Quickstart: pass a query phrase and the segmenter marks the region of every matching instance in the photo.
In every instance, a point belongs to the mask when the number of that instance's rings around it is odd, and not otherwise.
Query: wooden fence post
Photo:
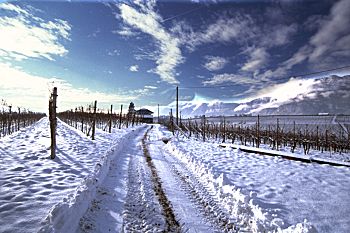
[[[203,116],[203,141],[205,141],[206,137],[206,118],[204,114]]]
[[[9,107],[8,123],[8,135],[12,134],[11,133],[12,118],[12,110],[11,112],[12,106],[11,105],[7,107]]]
[[[112,118],[113,112],[112,114],[113,106],[114,105],[111,105],[110,114],[109,127],[109,133],[111,133],[112,123]]]
[[[81,131],[84,132],[84,108],[82,105],[81,110]]]
[[[93,118],[92,131],[92,140],[96,139],[95,138],[95,134],[96,120],[96,112],[97,106],[97,102],[95,99],[94,106]]]
[[[257,145],[256,143],[258,149],[260,146],[260,115],[258,115],[257,118]]]
[[[171,110],[170,113],[170,118],[171,130],[174,136],[174,127],[173,116],[172,109],[169,110]]]
[[[20,107],[18,107],[18,115],[17,124],[17,128],[18,132],[20,128],[20,116],[21,118],[20,113],[21,115]]]
[[[276,150],[279,150],[279,120],[277,117],[277,123],[276,138]]]
[[[123,105],[121,105],[121,108],[119,118],[119,129],[121,129],[122,119],[122,115]]]
[[[137,113],[133,113],[132,116],[132,127],[134,127],[135,120],[136,114]]]
[[[56,129],[57,125],[56,112],[57,91],[57,87],[53,87],[53,92],[49,101],[49,115],[50,125],[51,143],[51,159],[54,159],[56,155]]]
[[[223,117],[223,143],[225,143],[226,139],[226,120],[224,115]]]

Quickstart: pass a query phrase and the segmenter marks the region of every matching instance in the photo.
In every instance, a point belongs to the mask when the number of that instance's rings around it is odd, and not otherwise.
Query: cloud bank
[[[13,59],[18,60],[22,60],[30,58],[45,58],[50,60],[54,60],[54,56],[62,56],[67,55],[68,51],[61,42],[62,39],[66,40],[70,40],[70,35],[71,27],[66,21],[57,19],[57,20],[45,22],[43,19],[33,15],[27,10],[10,3],[0,3],[0,12],[4,12],[7,16],[0,16],[0,29],[1,33],[0,42],[0,54],[3,59],[9,60]]]

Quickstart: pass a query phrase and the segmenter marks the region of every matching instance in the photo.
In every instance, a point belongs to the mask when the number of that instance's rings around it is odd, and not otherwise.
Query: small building
[[[144,123],[153,123],[153,112],[147,109],[143,108],[141,109],[136,111],[136,116],[139,117],[140,117],[140,121]]]

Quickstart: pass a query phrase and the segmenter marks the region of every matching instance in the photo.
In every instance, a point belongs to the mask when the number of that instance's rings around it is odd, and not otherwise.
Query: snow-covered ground
[[[350,232],[350,223],[349,219],[350,213],[350,169],[346,167],[335,167],[327,165],[312,164],[288,160],[278,157],[273,157],[243,152],[229,148],[221,148],[218,143],[204,142],[185,138],[180,136],[171,141],[168,146],[178,158],[185,162],[190,169],[195,173],[213,177],[212,180],[218,177],[222,179],[224,184],[232,187],[237,192],[232,195],[234,199],[238,199],[239,195],[243,195],[242,199],[248,197],[249,203],[260,208],[266,219],[271,219],[275,223],[283,228],[303,222],[306,218],[319,232]]]
[[[103,156],[109,153],[113,145],[117,145],[121,138],[133,130],[131,129],[125,129],[119,130],[113,134],[109,134],[99,130],[96,131],[96,139],[94,142],[80,132],[58,120],[57,141],[57,154],[54,160],[50,159],[50,135],[48,118],[43,118],[38,122],[0,140],[0,232],[37,232],[40,227],[40,223],[48,214],[51,207],[74,192],[78,185],[83,181],[86,176],[94,171],[96,165],[101,162]]]
[[[350,201],[348,197],[350,193],[350,169],[345,167],[333,167],[329,165],[310,164],[254,154],[248,154],[239,150],[219,147],[219,143],[205,142],[173,136],[163,126],[153,125],[144,125],[129,129],[115,130],[110,134],[97,130],[96,140],[93,141],[80,132],[59,121],[57,141],[58,148],[57,159],[49,160],[50,150],[49,130],[47,117],[35,124],[0,140],[0,155],[2,163],[0,167],[0,232],[190,232],[265,232],[269,231],[284,232],[350,232]]]

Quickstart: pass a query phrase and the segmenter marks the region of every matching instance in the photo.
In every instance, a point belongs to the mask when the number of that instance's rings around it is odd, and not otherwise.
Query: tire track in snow
[[[147,134],[148,134],[151,129],[152,131],[153,125],[152,127],[148,129],[144,136],[142,140],[142,144],[144,155],[146,159],[147,164],[151,171],[152,175],[152,181],[154,185],[154,190],[158,198],[159,203],[162,207],[163,214],[165,218],[166,222],[166,232],[180,232],[181,228],[181,227],[178,221],[175,216],[174,211],[173,211],[171,202],[168,199],[166,195],[162,186],[162,182],[157,172],[157,170],[154,164],[146,143]]]
[[[223,232],[238,232],[238,229],[233,222],[227,215],[224,211],[220,210],[220,208],[216,203],[213,197],[208,194],[204,187],[203,187],[196,181],[190,178],[190,176],[184,174],[178,170],[173,165],[172,171],[181,181],[181,186],[182,190],[190,194],[190,198],[197,207],[202,211],[205,218],[213,224],[213,226],[219,229]]]
[[[149,231],[156,232],[162,232],[165,227],[165,221],[162,213],[162,209],[153,190],[152,175],[150,170],[146,164],[143,152],[142,139],[138,137],[137,140],[139,143],[133,146],[137,148],[130,158],[128,173],[127,196],[123,214],[123,232],[145,232]]]
[[[236,219],[228,213],[225,209],[208,190],[198,179],[197,177],[188,170],[184,164],[171,155],[166,149],[164,154],[164,144],[148,142],[151,152],[151,154],[154,158],[155,166],[158,170],[161,177],[167,177],[164,181],[164,186],[169,196],[170,201],[173,201],[175,213],[178,217],[183,229],[187,228],[188,231],[193,232],[250,232],[249,227],[240,225]],[[191,211],[188,215],[181,212],[181,210],[188,208],[189,203],[191,203]],[[155,139],[159,142],[159,137]],[[181,197],[180,201],[177,199]]]
[[[154,193],[152,184],[150,181],[150,171],[144,165],[144,158],[140,155],[136,155],[136,158],[132,158],[129,165],[129,169],[128,173],[129,177],[128,184],[127,200],[123,214],[124,219],[123,224],[123,230],[126,232],[144,232],[150,230],[154,232],[162,232],[165,223],[161,214],[161,208],[157,201]]]
[[[80,220],[79,227],[76,232],[78,233],[87,232],[122,232],[124,220],[123,212],[127,201],[127,196],[129,175],[128,172],[129,171],[132,158],[142,157],[142,148],[137,146],[137,144],[141,139],[147,127],[143,127],[135,130],[135,132],[126,135],[119,147],[120,149],[112,156],[115,157],[111,160],[107,176],[97,188],[96,186],[96,196],[93,197],[88,209],[84,215]]]
[[[235,219],[231,219],[227,213],[217,204],[217,202],[213,196],[209,194],[205,187],[201,184],[197,180],[190,172],[185,169],[176,161],[169,161],[169,156],[163,158],[171,164],[170,169],[173,175],[177,178],[178,184],[182,191],[185,192],[194,205],[198,208],[200,213],[206,220],[210,222],[213,227],[217,229],[221,232],[250,232],[246,229],[239,228],[235,223]]]
[[[186,167],[182,162],[171,156],[171,152],[167,151],[170,154],[163,154],[164,159],[167,160],[170,165],[170,169],[173,174],[178,178],[179,182],[179,187],[186,193],[187,193],[193,204],[197,206],[204,218],[211,223],[211,225],[217,229],[221,232],[252,232],[248,223],[240,223],[235,217],[231,215],[226,211],[224,207],[210,191],[209,192],[210,188],[202,184],[194,174],[186,168]]]

